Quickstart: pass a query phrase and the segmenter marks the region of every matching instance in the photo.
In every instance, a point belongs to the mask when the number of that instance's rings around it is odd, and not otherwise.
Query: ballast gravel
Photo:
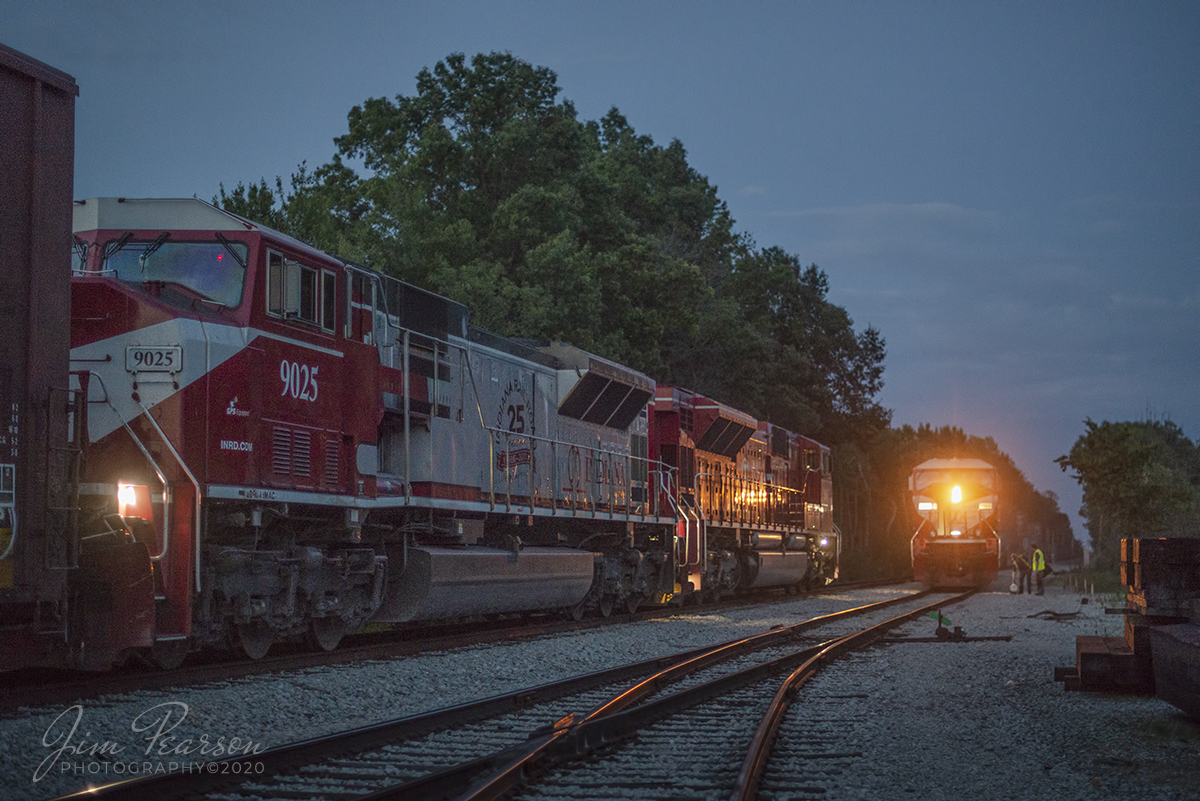
[[[1171,706],[1152,698],[1065,692],[1053,679],[1053,668],[1073,664],[1076,635],[1121,635],[1122,617],[1103,613],[1119,599],[1088,599],[1062,588],[1048,588],[1046,596],[1010,595],[1006,586],[945,610],[950,622],[974,636],[1012,635],[1012,642],[906,643],[878,646],[825,669],[804,688],[777,745],[772,774],[759,797],[779,801],[807,798],[890,799],[1179,799],[1200,798],[1200,728]],[[67,708],[25,708],[0,717],[0,799],[44,799],[175,765],[195,766],[231,753],[244,753],[473,700],[624,663],[722,641],[897,595],[890,587],[617,625],[518,643],[472,647],[412,657],[273,674],[199,686],[87,699]],[[635,797],[668,801],[701,798],[665,782],[660,790]],[[897,631],[895,636],[930,636],[936,623],[924,618]],[[811,765],[812,737],[820,733],[820,752],[839,756],[827,766]],[[1070,615],[1056,620],[1029,617],[1045,610]],[[686,755],[686,731],[678,739]]]

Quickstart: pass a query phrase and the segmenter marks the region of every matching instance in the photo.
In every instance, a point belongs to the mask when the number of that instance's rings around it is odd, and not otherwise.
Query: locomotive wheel
[[[255,660],[263,658],[268,652],[274,640],[274,631],[266,624],[259,621],[250,621],[250,622],[236,624],[235,629],[236,642],[248,658]]]
[[[346,632],[346,627],[344,622],[340,617],[333,616],[314,618],[310,620],[308,635],[309,642],[317,649],[326,652],[336,649]]]
[[[600,599],[599,606],[599,610],[602,617],[607,618],[611,617],[614,607],[614,597],[611,595],[605,595]]]
[[[625,604],[627,612],[632,615],[638,610],[642,599],[640,595],[635,594],[627,595]]]
[[[573,620],[577,622],[584,618],[586,611],[585,603],[582,601],[568,609],[568,616]]]
[[[156,641],[150,650],[150,659],[154,665],[163,670],[175,670],[182,664],[189,651],[189,642],[185,639],[180,640],[174,640]]]

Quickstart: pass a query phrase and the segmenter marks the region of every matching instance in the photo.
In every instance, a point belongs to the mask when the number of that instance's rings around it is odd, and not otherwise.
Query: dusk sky
[[[827,2],[596,2],[83,2],[0,0],[0,42],[67,72],[78,81],[75,196],[214,197],[219,187],[289,175],[305,159],[311,168],[330,159],[351,107],[371,97],[414,94],[416,73],[453,52],[504,51],[557,72],[562,92],[586,121],[616,105],[638,133],[685,144],[691,165],[715,184],[741,229],[762,246],[777,245],[828,272],[832,300],[846,308],[860,330],[870,323],[884,334],[888,348],[882,404],[894,410],[894,423],[953,425],[996,440],[1039,489],[1056,491],[1081,540],[1079,487],[1053,463],[1084,432],[1083,421],[1171,418],[1194,440],[1200,427],[1200,2]]]

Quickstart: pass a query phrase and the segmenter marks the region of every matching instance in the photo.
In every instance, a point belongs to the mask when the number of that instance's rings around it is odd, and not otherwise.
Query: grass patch
[[[1047,580],[1048,585],[1072,588],[1082,593],[1094,591],[1097,595],[1114,595],[1123,598],[1127,589],[1120,583],[1120,575],[1118,571],[1087,569],[1052,574]]]
[[[1161,717],[1153,719],[1144,724],[1144,730],[1147,734],[1164,739],[1170,739],[1188,743],[1200,743],[1200,725],[1177,714],[1166,717]]]

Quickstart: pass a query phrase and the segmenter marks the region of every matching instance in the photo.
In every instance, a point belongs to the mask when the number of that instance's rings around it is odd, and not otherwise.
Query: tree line
[[[1087,418],[1084,433],[1076,440],[1069,453],[1055,460],[1064,471],[1071,471],[1083,489],[1083,514],[1099,564],[1110,567],[1120,562],[1120,539],[1142,537],[1200,537],[1200,446],[1190,440],[1176,424],[1169,420],[1155,420],[1096,423]]]
[[[829,301],[829,278],[823,270],[778,247],[761,247],[739,230],[713,184],[689,164],[684,146],[677,138],[664,146],[637,132],[615,106],[599,120],[580,120],[571,101],[562,98],[555,73],[504,53],[454,54],[418,74],[414,95],[369,99],[349,112],[347,133],[335,139],[336,154],[314,170],[302,164],[288,181],[239,183],[228,193],[223,184],[214,204],[468,305],[475,324],[505,336],[563,340],[640,370],[664,383],[685,386],[835,448],[835,482],[853,480],[882,488],[856,516],[855,527],[895,538],[909,525],[892,489],[906,479],[911,438],[924,441],[924,433],[890,429],[891,411],[880,405],[886,342],[873,326],[857,330],[845,309]]]

